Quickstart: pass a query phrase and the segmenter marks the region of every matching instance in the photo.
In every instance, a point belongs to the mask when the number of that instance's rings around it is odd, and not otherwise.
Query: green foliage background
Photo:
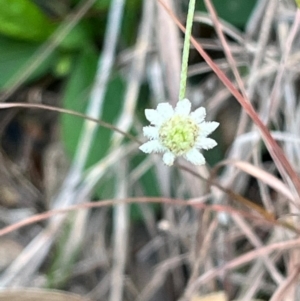
[[[233,0],[211,0],[214,6],[217,11],[219,17],[238,27],[243,28],[245,25],[257,1],[258,0],[249,0],[245,1]],[[196,8],[203,11],[207,11],[204,2],[202,1],[196,1]]]

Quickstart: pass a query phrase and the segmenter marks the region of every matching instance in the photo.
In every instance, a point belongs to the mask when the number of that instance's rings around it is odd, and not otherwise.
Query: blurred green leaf
[[[0,89],[9,88],[8,83],[13,76],[27,63],[38,49],[41,45],[34,43],[30,43],[12,40],[13,39],[5,38],[0,36]],[[56,60],[57,53],[55,51],[51,56],[46,59],[39,67],[30,77],[28,81],[35,79],[41,76],[51,69],[52,65]]]
[[[295,0],[296,4],[298,7],[299,9],[300,7],[300,0]]]
[[[141,6],[142,2],[139,0],[127,0],[126,3],[125,7],[124,18],[122,24],[122,39],[125,40],[127,46],[133,45],[136,39],[136,37],[137,31],[139,27],[139,23]]]
[[[244,1],[238,0],[212,0],[212,2],[220,18],[221,18],[236,26],[240,27],[244,27],[247,22],[250,15],[257,1],[258,0],[248,0]],[[196,1],[196,7],[198,10],[207,11],[203,1]]]
[[[57,289],[64,287],[71,276],[73,266],[76,260],[81,248],[77,243],[71,251],[68,246],[70,241],[70,237],[72,230],[74,220],[75,212],[70,213],[68,220],[64,223],[64,227],[60,231],[52,256],[53,260],[52,260],[46,275],[47,275],[47,280],[46,287],[50,289],[53,288]],[[68,256],[66,256],[66,250],[69,248],[68,252]]]
[[[87,53],[84,53],[76,56],[73,62],[73,70],[71,71],[71,75],[65,89],[63,99],[63,107],[67,109],[72,109],[79,112],[85,112],[86,104],[88,100],[89,95],[91,86],[93,81],[96,70],[97,62],[97,57],[95,53],[91,53],[89,56]],[[62,131],[62,138],[66,148],[67,152],[73,157],[76,149],[80,133],[84,120],[68,115],[61,115]]]
[[[66,87],[63,99],[63,107],[83,113],[86,113],[86,108],[89,98],[91,88],[93,84],[95,74],[98,61],[98,55],[94,52],[90,50],[86,50],[76,57],[70,79]],[[105,121],[113,124],[122,109],[122,104],[124,89],[124,84],[120,78],[116,76],[108,85],[101,119]],[[61,121],[62,139],[68,154],[73,158],[76,151],[84,120],[70,115],[61,115]],[[103,127],[99,127],[88,157],[86,167],[87,168],[99,161],[106,155],[109,148],[112,131]],[[96,192],[97,198],[101,199],[114,196],[114,179],[111,177],[102,179]]]
[[[103,10],[105,9],[105,10],[109,8],[111,1],[112,0],[97,0],[94,5],[94,8]]]
[[[93,83],[98,58],[95,52],[89,51],[84,51],[76,58],[75,65],[68,83],[66,87],[63,99],[63,106],[65,108],[85,113],[86,107],[89,97],[91,87]],[[103,112],[101,119],[113,124],[122,108],[122,103],[124,88],[122,81],[118,76],[109,83],[104,103]],[[84,120],[65,114],[61,116],[62,134],[62,138],[68,153],[72,156],[74,156]],[[86,168],[97,162],[106,154],[110,145],[111,130],[100,127],[99,128],[88,158]]]
[[[28,0],[0,0],[0,33],[5,35],[11,37],[24,40],[37,41],[42,41],[49,37],[49,36],[54,30],[56,26],[50,19],[45,16],[41,11],[32,1]]]
[[[59,23],[51,21],[39,8],[39,7],[30,0],[12,0],[8,1],[4,0],[0,0],[1,9],[0,10],[0,33],[15,39],[21,40],[25,40],[33,42],[43,42],[58,28]],[[92,35],[92,30],[88,21],[82,21],[76,25],[63,40],[60,46],[64,51],[77,50],[86,47],[86,45],[90,43]]]
[[[59,50],[60,49],[64,51],[71,51],[78,50],[91,47],[92,33],[92,28],[90,28],[90,24],[87,22],[82,21],[75,26],[64,39],[59,46]]]

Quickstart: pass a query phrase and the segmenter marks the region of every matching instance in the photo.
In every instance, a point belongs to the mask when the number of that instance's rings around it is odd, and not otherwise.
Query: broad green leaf
[[[13,39],[5,38],[0,36],[0,89],[9,88],[8,83],[13,76],[29,61],[38,49],[39,49],[40,45],[35,43],[30,43],[12,40]],[[28,80],[29,81],[41,76],[51,69],[53,63],[55,62],[57,54],[55,51],[51,56],[42,63],[36,71],[32,74]]]
[[[92,53],[89,56],[86,52],[76,57],[73,63],[73,70],[71,71],[71,75],[65,89],[63,99],[63,107],[67,109],[72,109],[76,111],[84,113],[93,81],[96,70],[97,62],[97,58],[96,54]],[[84,120],[68,115],[61,115],[62,134],[62,138],[65,145],[66,150],[72,157],[75,153],[80,133]]]
[[[236,26],[244,27],[247,22],[250,15],[257,1],[258,0],[248,0],[244,1],[238,0],[212,0],[212,3],[217,11],[219,17],[223,19]],[[203,11],[207,11],[203,0],[199,1],[196,1],[196,5],[197,9],[199,9]]]
[[[122,24],[122,33],[121,37],[123,41],[124,39],[127,45],[132,45],[135,43],[137,31],[139,26],[140,12],[141,8],[141,4],[142,4],[140,0],[128,0],[126,2],[124,14],[124,18]]]
[[[64,51],[71,51],[83,49],[90,47],[92,38],[92,28],[91,28],[89,23],[87,22],[82,21],[75,26],[64,39],[59,46],[59,50],[60,49]]]
[[[97,65],[98,57],[93,51],[86,51],[78,55],[74,63],[74,69],[71,73],[71,75],[66,87],[63,99],[63,107],[83,113],[86,113],[86,108],[89,98],[91,88],[93,83]],[[108,85],[104,103],[103,112],[101,119],[105,121],[113,124],[116,120],[122,108],[122,104],[124,88],[123,82],[119,77],[115,77]],[[84,120],[70,115],[61,115],[61,121],[62,139],[66,150],[72,159],[76,151]],[[99,161],[106,155],[110,145],[110,141],[113,131],[102,127],[99,127],[88,157],[86,167],[87,168]],[[115,196],[113,194],[115,186],[113,178],[105,178],[100,181],[96,194],[99,199]]]
[[[83,52],[76,58],[74,70],[71,72],[71,76],[65,90],[63,101],[63,106],[65,108],[85,113],[86,107],[89,97],[91,87],[93,83],[95,73],[97,64],[97,56],[94,52],[88,51],[87,52]],[[109,83],[104,103],[103,112],[101,119],[112,124],[116,120],[122,107],[122,103],[124,87],[122,80],[118,77],[116,77]],[[68,153],[72,156],[75,154],[79,138],[84,120],[65,114],[61,116],[62,134],[62,138]],[[88,167],[97,162],[106,154],[110,145],[110,138],[112,134],[111,130],[99,127],[87,161],[87,167]]]
[[[122,109],[122,105],[123,97],[125,89],[124,83],[120,77],[114,77],[108,85],[103,109],[103,113],[101,119],[109,123],[114,124],[118,117]],[[88,161],[88,165],[94,164],[96,162],[105,155],[106,155],[108,150],[110,146],[110,139],[112,135],[112,130],[101,127],[99,129],[91,151],[91,154]]]
[[[1,33],[7,36],[23,40],[38,41],[42,41],[49,37],[49,36],[55,29],[56,25],[52,23],[50,19],[46,17],[36,5],[32,1],[28,0],[0,0],[0,33]]]
[[[111,0],[96,0],[95,5],[94,3],[94,8],[101,10],[105,9],[105,10],[109,8]]]
[[[52,21],[39,8],[39,7],[30,0],[12,0],[8,1],[4,0],[0,0],[1,9],[0,10],[0,34],[16,39],[37,42],[45,41],[58,28],[59,24]],[[92,30],[88,21],[82,21],[76,25],[63,40],[60,46],[64,51],[77,50],[86,47],[90,40]]]
[[[295,0],[296,4],[300,10],[300,0]]]

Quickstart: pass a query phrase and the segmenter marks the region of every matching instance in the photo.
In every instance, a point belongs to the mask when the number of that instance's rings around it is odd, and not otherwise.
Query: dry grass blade
[[[159,49],[158,50],[160,54],[165,69],[166,83],[166,87],[168,91],[168,98],[173,106],[175,106],[177,102],[179,93],[180,69],[180,63],[181,59],[180,54],[180,43],[179,34],[176,26],[164,9],[160,5],[159,4],[157,8],[158,12],[157,33],[159,42],[158,45]],[[174,8],[176,4],[173,0],[167,0],[168,6]]]
[[[276,223],[259,217],[248,212],[242,210],[238,210],[234,208],[229,206],[219,205],[208,205],[200,203],[196,200],[188,201],[184,200],[161,197],[153,198],[155,197],[136,197],[134,198],[128,198],[124,200],[101,200],[101,202],[84,203],[76,205],[70,206],[60,209],[54,209],[44,213],[38,214],[23,220],[15,223],[9,226],[0,229],[0,236],[3,236],[18,229],[29,225],[35,223],[48,219],[56,215],[63,214],[74,211],[79,210],[94,208],[98,208],[102,207],[111,206],[121,203],[161,203],[170,204],[178,206],[190,206],[194,207],[198,209],[204,209],[208,211],[225,212],[232,214],[241,215],[250,219],[259,221],[264,224],[277,225],[281,225]]]
[[[145,69],[146,60],[148,49],[150,45],[152,33],[152,26],[154,18],[154,2],[150,1],[144,1],[143,8],[143,17],[142,22],[140,26],[136,44],[134,51],[134,57],[130,66],[128,82],[127,87],[124,98],[124,107],[121,115],[116,123],[116,128],[122,128],[124,132],[129,132],[134,120],[134,116],[136,109],[138,97],[139,92],[141,87],[143,76]],[[122,135],[121,136],[114,133],[114,137],[112,139],[112,143],[113,147],[117,147],[120,143],[126,136]]]
[[[0,293],[0,300],[5,301],[54,301],[52,300],[61,301],[91,301],[91,300],[83,297],[76,294],[61,292],[56,290],[36,289],[32,289],[22,288],[24,289],[6,290],[2,290]]]
[[[229,164],[234,166],[254,177],[259,180],[265,183],[283,195],[290,200],[290,201],[295,203],[295,199],[293,195],[290,190],[283,182],[273,175],[254,165],[247,162],[239,161],[235,161],[231,160],[233,161],[225,161],[221,163],[220,163],[216,166],[219,167]]]
[[[294,40],[299,29],[300,21],[300,10],[298,9],[297,9],[294,21],[288,37],[287,38],[283,55],[280,62],[279,69],[276,76],[273,87],[270,97],[271,101],[270,102],[270,115],[272,118],[275,114],[275,110],[278,106],[277,104],[279,100],[279,88],[280,88],[287,62]]]
[[[204,239],[203,244],[202,242],[198,251],[196,248],[196,254],[192,257],[191,261],[192,269],[191,275],[186,286],[185,291],[180,299],[180,301],[189,300],[192,298],[189,294],[188,296],[189,288],[194,282],[197,278],[200,270],[201,265],[204,265],[205,261],[209,256],[209,254],[212,243],[214,236],[214,232],[216,231],[218,224],[218,220],[214,219],[210,224],[208,229],[203,230],[207,232],[203,235]],[[193,297],[192,300],[194,300],[195,299]],[[197,300],[196,296],[195,300]],[[201,231],[200,228],[199,231]]]
[[[113,264],[111,276],[110,294],[109,299],[111,301],[123,301],[125,275],[126,261],[128,249],[129,221],[129,205],[125,203],[121,203],[114,206],[114,232],[113,237],[114,241],[113,252]],[[121,164],[116,171],[118,179],[116,190],[117,192],[116,199],[124,199],[127,194],[127,181],[126,177],[127,171],[127,165],[124,160]]]
[[[270,0],[264,12],[262,9],[259,13],[263,14],[263,18],[261,30],[259,30],[258,46],[251,68],[250,74],[248,91],[249,99],[252,100],[254,92],[256,81],[258,69],[262,62],[266,52],[267,43],[268,41],[272,25],[272,21],[275,16],[275,13],[277,5],[277,0]]]
[[[190,289],[190,293],[192,294],[202,285],[215,278],[219,276],[223,273],[228,271],[234,269],[241,267],[250,262],[260,257],[261,256],[270,254],[272,252],[288,251],[294,248],[299,248],[300,242],[300,238],[295,239],[283,242],[275,243],[247,253],[238,257],[227,263],[223,266],[219,268],[212,269],[202,275],[195,281],[193,285]]]
[[[293,296],[291,295],[289,295],[289,289],[293,286],[299,287],[297,283],[297,281],[299,278],[300,271],[300,267],[294,267],[293,271],[292,271],[287,279],[283,282],[280,285],[275,292],[270,300],[271,301],[278,301],[290,299],[293,300]]]

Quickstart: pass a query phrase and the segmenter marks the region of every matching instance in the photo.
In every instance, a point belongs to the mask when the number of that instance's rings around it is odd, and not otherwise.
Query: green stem
[[[181,100],[185,98],[186,90],[187,76],[188,66],[188,62],[190,47],[190,42],[192,27],[194,15],[195,7],[195,1],[197,0],[190,0],[187,18],[185,35],[183,51],[182,58],[182,63],[181,72],[180,85],[179,100]]]

